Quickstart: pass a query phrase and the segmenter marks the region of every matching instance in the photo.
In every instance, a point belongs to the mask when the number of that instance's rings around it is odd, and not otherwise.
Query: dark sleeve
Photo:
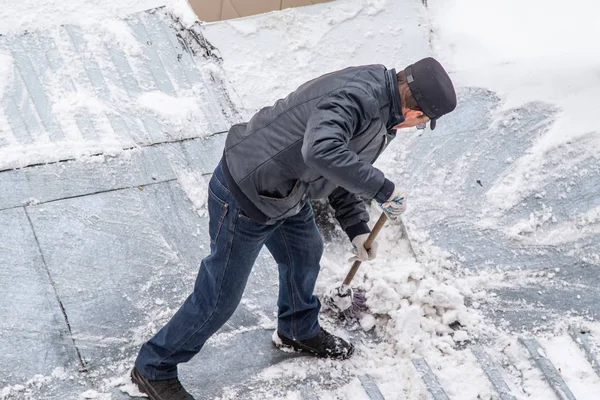
[[[342,228],[347,234],[351,241],[359,234],[369,233],[370,229],[367,224],[369,217],[364,201],[355,194],[349,192],[343,188],[339,187],[328,197],[330,204],[335,211],[335,216]]]
[[[356,153],[350,150],[347,146],[354,133],[370,123],[379,114],[378,103],[375,98],[364,90],[357,87],[352,86],[340,89],[323,98],[317,105],[308,122],[302,148],[303,158],[306,164],[320,173],[325,178],[352,193],[375,199],[380,202],[384,202],[390,197],[385,195],[393,184],[386,179],[383,173],[368,162],[361,161]]]

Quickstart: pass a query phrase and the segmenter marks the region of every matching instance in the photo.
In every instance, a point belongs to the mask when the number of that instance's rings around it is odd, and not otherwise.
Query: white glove
[[[405,192],[401,190],[396,188],[388,200],[380,205],[383,211],[387,216],[391,220],[397,220],[406,210],[407,196]]]
[[[353,249],[356,255],[354,257],[350,258],[349,262],[353,262],[358,260],[362,262],[365,261],[375,259],[377,254],[378,242],[374,241],[369,249],[365,248],[365,243],[370,233],[364,233],[356,236],[352,241]]]

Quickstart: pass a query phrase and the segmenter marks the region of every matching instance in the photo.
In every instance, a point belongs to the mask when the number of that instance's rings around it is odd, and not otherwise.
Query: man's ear
[[[412,119],[416,119],[422,116],[423,114],[423,112],[419,110],[414,110],[410,109],[406,111],[405,118],[407,120]]]

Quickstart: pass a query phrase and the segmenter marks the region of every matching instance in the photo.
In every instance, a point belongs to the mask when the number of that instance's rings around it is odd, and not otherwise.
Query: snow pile
[[[390,223],[388,228],[392,234],[385,235],[382,240],[383,253],[377,260],[367,265],[363,272],[366,277],[362,285],[367,291],[367,303],[372,313],[390,317],[377,320],[385,335],[400,356],[409,356],[414,353],[424,354],[432,345],[443,352],[449,352],[455,345],[455,330],[461,342],[467,340],[466,333],[470,330],[476,330],[479,319],[477,315],[469,311],[465,305],[465,297],[480,299],[484,297],[485,293],[476,293],[482,289],[473,289],[455,276],[461,273],[449,259],[449,255],[426,243],[418,244],[421,249],[428,247],[420,256],[420,263],[410,253],[400,254],[400,243],[393,233],[399,231],[398,226]]]
[[[382,388],[385,397],[394,398],[392,393],[403,393],[407,398],[426,399],[427,393],[418,381],[410,381],[414,374],[410,359],[423,356],[445,380],[444,386],[458,396],[469,386],[469,398],[491,399],[491,388],[473,356],[460,350],[461,346],[479,338],[492,336],[496,330],[485,324],[478,310],[482,303],[494,301],[494,297],[485,291],[489,288],[502,285],[506,277],[504,274],[476,274],[463,270],[450,258],[450,254],[432,245],[426,234],[410,231],[411,244],[407,239],[401,224],[388,221],[382,231],[378,240],[380,245],[377,259],[362,264],[351,286],[366,290],[368,313],[361,317],[359,328],[365,331],[373,329],[383,341],[377,344],[364,342],[352,362],[353,366],[326,366],[339,370],[342,377],[353,368],[359,368],[361,372],[371,374]],[[324,256],[317,290],[323,291],[341,281],[351,265],[339,261],[350,255],[349,251],[343,255],[327,251]],[[328,327],[338,334],[346,336],[343,329]],[[296,365],[294,379],[301,379]],[[339,321],[326,321],[333,326],[339,325]],[[378,210],[374,206],[371,214],[377,214]],[[417,250],[417,255],[413,253],[412,244]]]

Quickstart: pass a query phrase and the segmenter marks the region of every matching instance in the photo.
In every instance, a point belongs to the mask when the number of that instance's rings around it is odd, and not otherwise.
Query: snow
[[[579,400],[596,400],[600,391],[600,377],[596,374],[587,360],[574,341],[568,336],[558,336],[540,340],[540,344],[544,347],[546,353],[545,357],[551,360],[575,396]]]
[[[0,9],[0,35],[12,32],[38,29],[57,26],[62,24],[75,22],[83,24],[120,16],[127,15],[131,13],[165,5],[165,0],[135,0],[126,2],[117,0],[96,1],[92,2],[85,0],[41,0],[4,0]]]
[[[560,116],[545,135],[536,139],[533,147],[520,159],[512,161],[511,171],[486,192],[491,205],[505,209],[517,204],[526,194],[534,192],[560,172],[567,171],[580,160],[591,157],[596,158],[600,147],[600,125],[595,118],[589,118],[598,110],[600,94],[600,53],[591,50],[587,38],[600,37],[600,27],[595,19],[600,11],[600,3],[593,0],[575,0],[566,7],[563,1],[530,0],[526,2],[511,0],[496,2],[490,7],[489,2],[473,0],[455,0],[451,1],[431,0],[430,5],[434,36],[432,40],[436,55],[451,71],[453,79],[458,85],[486,87],[502,95],[504,109],[508,110],[533,101],[549,103],[560,108]],[[549,152],[567,143],[586,140],[588,144],[575,157],[563,158],[554,168],[543,161]]]
[[[209,179],[196,172],[185,169],[177,169],[176,173],[178,177],[178,181],[180,185],[185,192],[187,196],[193,204],[197,211],[198,215],[203,216],[207,216],[208,214],[207,204],[208,198],[208,189]]]
[[[184,27],[188,28],[191,27],[194,23],[198,22],[198,18],[191,7],[187,0],[171,0],[165,3],[167,8],[175,17],[177,17]]]
[[[398,4],[383,0],[346,0],[295,9],[288,9],[268,15],[207,24],[204,31],[207,39],[217,47],[223,57],[223,67],[236,92],[243,100],[248,115],[286,95],[306,81],[322,74],[353,65],[380,63],[401,68],[406,64],[406,60],[429,55],[427,37],[426,12],[418,1],[403,1]],[[357,34],[357,28],[361,30],[362,39]]]
[[[11,54],[6,51],[0,50],[0,98],[4,98],[3,93],[5,92],[7,84],[12,81],[14,69],[14,60]],[[1,146],[3,141],[7,144],[14,144],[14,138],[12,135],[4,134],[4,131],[8,132],[8,123],[3,111],[0,111],[0,144]]]
[[[431,1],[429,16],[416,11],[417,24],[404,23],[416,14],[407,11],[408,1],[397,7],[389,7],[390,3],[346,1],[307,9],[289,10],[271,15],[206,25],[206,37],[219,48],[224,59],[223,67],[246,106],[248,115],[292,91],[306,80],[348,65],[379,63],[398,68],[427,54],[416,48],[429,36],[428,23],[432,28],[433,53],[446,66],[458,87],[473,86],[488,88],[501,95],[501,111],[536,101],[547,102],[560,109],[560,117],[521,159],[508,158],[509,172],[487,191],[489,209],[506,211],[553,178],[553,170],[543,169],[545,153],[572,140],[587,140],[583,152],[558,164],[557,171],[569,170],[569,165],[597,155],[600,143],[597,122],[590,117],[599,106],[600,90],[600,55],[590,50],[588,42],[578,38],[599,36],[600,29],[594,21],[599,6],[591,1],[579,1],[571,10],[591,10],[581,21],[579,12],[566,12],[563,2],[531,1],[524,4],[518,1],[494,2],[494,6],[473,0]],[[493,300],[483,289],[532,280],[539,283],[540,277],[482,273],[470,276],[449,262],[443,250],[429,245],[427,237],[410,237],[420,253],[417,261],[408,250],[404,241],[385,231],[382,250],[376,261],[363,264],[353,284],[367,290],[368,304],[372,313],[361,326],[365,331],[374,328],[390,343],[386,351],[401,356],[420,354],[449,367],[439,371],[442,380],[460,392],[463,387],[471,386],[474,391],[461,398],[490,398],[491,393],[485,377],[479,374],[475,385],[460,380],[454,373],[463,362],[462,377],[471,377],[478,368],[474,362],[453,350],[455,342],[466,342],[496,330],[483,324],[476,309]],[[557,222],[551,207],[544,204],[528,218],[504,228],[507,235],[525,241],[546,225]],[[524,354],[515,352],[512,356],[526,379],[524,389],[533,398],[551,398],[553,394]],[[319,290],[325,292],[343,279],[344,270],[340,271],[338,256],[325,254]],[[348,43],[349,25],[362,27],[363,39]],[[595,221],[593,211],[575,217],[575,221]],[[384,153],[379,164],[382,169],[396,161]],[[379,376],[382,385],[391,384],[391,375]],[[386,19],[371,18],[385,7]],[[394,43],[394,34],[413,39]],[[448,327],[456,320],[462,327],[458,332]],[[473,308],[465,307],[465,297],[472,300]],[[379,363],[390,360],[370,354]],[[539,9],[548,9],[549,14],[540,17]],[[498,219],[490,217],[492,226],[498,225]],[[574,222],[573,235],[581,231]],[[401,369],[401,360],[390,361]],[[571,240],[573,236],[565,235],[561,240]],[[593,226],[587,229],[592,234],[597,232]],[[319,19],[328,21],[329,25],[320,24]]]
[[[139,96],[138,100],[141,107],[153,112],[159,116],[163,117],[167,120],[177,119],[178,120],[192,120],[194,113],[198,113],[198,99],[190,96],[180,97],[171,96],[159,91],[155,91],[145,93]]]
[[[164,66],[164,70],[148,70],[149,53],[167,60],[172,55],[162,42],[153,49],[148,48],[153,42],[140,41],[140,31],[145,32],[143,26],[135,32],[133,27],[143,24],[156,25],[155,20],[126,22],[121,17],[133,10],[124,6],[123,2],[109,2],[105,5],[89,5],[87,12],[82,11],[87,3],[74,1],[61,3],[45,2],[34,10],[27,10],[33,5],[9,2],[8,7],[18,7],[34,20],[40,19],[38,12],[60,13],[61,17],[51,21],[44,15],[46,23],[30,27],[27,18],[20,19],[11,18],[0,10],[0,25],[7,33],[0,43],[0,98],[21,103],[0,107],[0,170],[85,157],[94,154],[114,154],[136,146],[177,139],[202,136],[224,130],[231,121],[233,112],[220,110],[221,94],[210,91],[204,79],[212,78],[216,85],[223,86],[218,66],[207,66],[212,60],[205,60],[196,64],[189,60],[177,58],[183,67]],[[47,122],[38,117],[40,107],[47,107],[38,93],[26,88],[24,84],[34,77],[12,58],[17,56],[13,35],[21,36],[25,29],[34,29],[32,43],[20,45],[25,49],[34,48],[29,57],[35,74],[48,101],[53,120],[64,137],[53,137]],[[185,0],[169,0],[166,8],[175,9],[184,24],[190,24],[189,12],[186,21]],[[28,119],[26,132],[18,132],[16,113],[26,113],[29,108],[32,116],[22,115]],[[163,4],[149,1],[132,3],[136,10]],[[76,28],[59,27],[60,21],[79,24]],[[43,37],[49,44],[37,46],[37,37]],[[167,74],[161,86],[155,74]],[[121,76],[123,67],[129,72],[133,77]],[[44,8],[53,6],[58,7],[51,12]],[[89,126],[81,125],[82,118]],[[96,77],[88,75],[95,70]],[[104,12],[95,13],[96,7]],[[188,81],[187,73],[194,77]],[[155,32],[154,37],[164,38]],[[73,18],[81,14],[84,18]]]
[[[504,234],[520,242],[553,245],[572,242],[600,233],[600,207],[574,214],[567,220],[557,220],[553,209],[544,202],[543,186],[558,174],[571,173],[577,162],[599,156],[600,130],[594,115],[600,106],[600,55],[589,42],[600,35],[600,26],[596,21],[600,5],[595,0],[574,0],[566,7],[563,1],[512,0],[489,2],[473,0],[429,0],[429,14],[418,1],[348,0],[299,9],[290,9],[261,16],[204,25],[204,32],[223,57],[223,70],[212,64],[204,66],[216,79],[229,80],[245,107],[245,118],[293,90],[308,79],[350,65],[381,63],[398,69],[432,52],[447,68],[458,87],[484,87],[501,96],[503,112],[536,100],[560,109],[559,117],[520,159],[506,158],[507,172],[486,191],[488,212],[478,224],[481,229],[500,226],[499,219],[532,192],[540,201],[539,208],[512,224],[501,226]],[[363,315],[356,329],[379,334],[381,343],[358,342],[357,356],[342,365],[325,360],[292,360],[266,369],[255,379],[271,390],[270,383],[283,378],[305,380],[313,373],[327,372],[334,379],[361,372],[372,374],[387,398],[426,399],[426,390],[415,377],[410,358],[425,357],[453,398],[492,399],[491,386],[471,354],[456,347],[483,338],[494,338],[495,356],[516,367],[509,369],[510,383],[522,398],[545,400],[554,396],[527,355],[513,337],[487,324],[480,310],[495,303],[488,289],[555,278],[553,273],[541,277],[522,272],[467,271],[443,249],[433,245],[427,234],[409,225],[410,241],[404,236],[400,223],[388,222],[381,235],[378,260],[363,264],[352,285],[365,290],[370,313]],[[131,3],[113,0],[97,3],[81,0],[7,0],[0,11],[0,34],[76,22],[99,28],[99,40],[93,28],[85,31],[89,40],[117,42],[132,57],[142,54],[128,26],[115,18],[130,12],[166,4],[186,27],[197,20],[185,1],[138,0]],[[33,146],[15,145],[0,149],[0,168],[15,167],[56,159],[87,157],[94,154],[116,155],[124,153],[122,142],[114,136],[95,139],[71,137],[61,144],[39,141]],[[541,341],[549,358],[558,366],[578,399],[592,399],[600,389],[600,382],[569,338],[560,336]],[[191,92],[177,97],[151,90],[124,104],[135,113],[148,112],[181,131],[197,121],[199,95]],[[111,105],[100,102],[88,89],[80,88],[71,94],[60,93],[51,111],[64,122],[80,111],[101,116]],[[321,294],[339,285],[349,266],[339,261],[347,259],[349,248],[338,246],[324,256],[317,292]],[[176,169],[177,180],[201,216],[206,216],[208,178],[185,168]],[[356,378],[339,388],[319,394],[322,399],[343,397],[358,400],[367,398]],[[0,99],[6,82],[13,80],[13,56],[0,52]],[[166,310],[134,334],[134,342],[141,343],[172,310]],[[27,386],[67,379],[67,372],[58,366],[49,377],[37,376]],[[132,395],[138,395],[125,370],[122,378],[108,384]],[[378,165],[400,181],[391,165],[397,162],[393,154],[384,154]],[[15,384],[0,390],[1,399],[27,388]],[[573,157],[566,157],[563,148],[568,142],[581,143]],[[246,328],[212,338],[212,343],[223,343]],[[104,394],[91,389],[80,394],[85,399],[104,399]],[[554,150],[561,162],[549,166],[545,161]],[[277,398],[298,399],[298,393],[285,391]],[[272,328],[273,322],[266,316],[261,326]],[[380,213],[373,204],[373,222]],[[0,127],[7,125],[0,111]],[[163,299],[154,299],[155,305],[165,304]],[[342,336],[345,329],[332,327]]]
[[[543,231],[539,231],[535,228],[542,227],[544,223],[552,219],[551,209],[542,209],[547,212],[545,216],[540,211],[534,211],[531,215],[530,219],[517,224],[510,233],[516,238],[524,239],[530,242],[534,241],[537,243],[545,245],[557,245],[563,243],[575,242],[588,237],[600,234],[600,207],[593,208],[583,213],[575,214],[571,220],[556,223],[550,228]],[[521,234],[525,232],[532,234],[530,238],[523,238]],[[596,264],[600,260],[595,260]]]

